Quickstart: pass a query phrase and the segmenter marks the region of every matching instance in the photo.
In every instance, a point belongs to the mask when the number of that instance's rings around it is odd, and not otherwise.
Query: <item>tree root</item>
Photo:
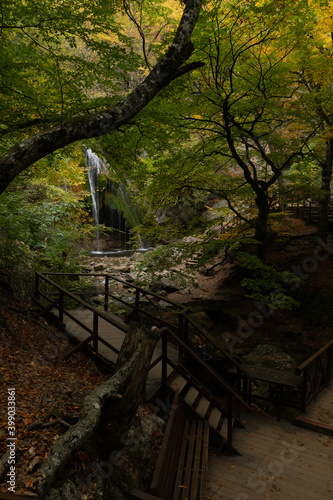
[[[27,426],[27,430],[31,431],[34,430],[41,428],[47,428],[55,425],[60,424],[70,429],[71,425],[62,419],[61,418],[57,418],[53,420],[48,422],[37,421]]]
[[[58,476],[61,471],[71,458],[93,434],[100,421],[103,407],[106,403],[115,398],[118,399],[123,397],[119,393],[124,389],[133,372],[136,364],[140,357],[141,349],[139,348],[115,375],[95,389],[84,399],[83,408],[84,413],[83,417],[64,434],[60,437],[51,449],[45,462],[41,467],[42,478],[38,488],[38,492],[42,499]]]

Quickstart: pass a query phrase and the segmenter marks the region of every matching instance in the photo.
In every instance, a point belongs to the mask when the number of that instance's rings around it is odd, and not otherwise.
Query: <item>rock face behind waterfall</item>
[[[125,182],[121,181],[117,182],[110,179],[110,171],[111,167],[97,155],[89,149],[86,152],[86,166],[91,196],[92,214],[93,224],[97,226],[96,230],[95,247],[91,250],[99,252],[107,251],[111,248],[129,249],[132,235],[131,230],[140,224],[140,215],[133,203]],[[102,233],[98,230],[98,225],[102,225],[111,230],[106,234]]]

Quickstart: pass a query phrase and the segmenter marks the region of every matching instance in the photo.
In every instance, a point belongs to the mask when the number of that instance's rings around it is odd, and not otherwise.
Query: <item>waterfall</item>
[[[136,209],[133,205],[125,183],[121,181],[117,182],[107,179],[105,188],[101,191],[99,188],[99,174],[103,173],[109,176],[109,171],[105,164],[91,149],[87,149],[85,157],[92,202],[92,216],[94,225],[97,226],[96,231],[96,245],[97,249],[91,253],[105,254],[118,253],[120,249],[129,251],[131,247],[128,243],[131,237],[131,229],[140,224],[140,217]],[[109,240],[117,250],[116,252],[112,251],[101,251],[101,240],[98,228],[99,223],[114,230]],[[144,245],[139,237],[139,244],[140,250],[145,250]],[[103,247],[108,241],[103,238]]]
[[[88,149],[85,156],[88,175],[88,179],[92,198],[92,213],[94,225],[99,225],[99,205],[98,182],[98,176],[102,169],[101,166],[101,161],[99,157],[89,149]]]
[[[92,200],[92,212],[93,222],[95,226],[98,226],[100,222],[99,219],[99,214],[100,206],[99,202],[98,183],[98,176],[104,167],[101,160],[91,149],[87,149],[86,152],[85,159],[87,170],[90,189]],[[100,237],[98,227],[96,230],[96,235],[97,251],[100,252]]]

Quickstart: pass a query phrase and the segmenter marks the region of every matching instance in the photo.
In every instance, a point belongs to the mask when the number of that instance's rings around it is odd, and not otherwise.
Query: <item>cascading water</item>
[[[99,223],[99,211],[100,209],[98,187],[98,176],[102,170],[103,165],[100,159],[91,149],[87,149],[86,152],[85,158],[88,176],[89,185],[92,198],[92,212],[93,222],[96,227]],[[100,250],[100,237],[98,227],[96,230],[96,240],[97,252],[101,251]]]
[[[94,226],[97,226],[96,233],[96,247],[98,248],[91,253],[96,254],[111,254],[131,251],[131,245],[128,243],[131,237],[131,229],[140,224],[140,218],[138,213],[134,206],[123,182],[115,182],[107,179],[105,188],[101,191],[99,187],[98,178],[101,173],[108,175],[108,169],[105,164],[95,153],[88,149],[85,156],[91,195],[92,197],[92,214]],[[110,251],[101,250],[101,239],[98,227],[99,223],[114,230],[110,239],[114,248]],[[144,251],[148,249],[148,244],[145,248],[140,238],[138,251]],[[103,247],[105,244],[105,239],[103,239]]]

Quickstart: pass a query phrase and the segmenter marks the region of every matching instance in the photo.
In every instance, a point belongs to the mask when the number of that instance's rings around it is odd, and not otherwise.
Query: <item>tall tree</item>
[[[220,3],[216,4],[216,9],[210,13],[211,23],[206,25],[207,43],[202,48],[208,64],[202,69],[193,101],[200,104],[200,116],[184,116],[184,118],[201,137],[200,147],[204,156],[216,158],[226,166],[231,165],[235,175],[241,170],[244,180],[253,191],[258,213],[257,218],[249,223],[254,226],[256,239],[260,242],[259,251],[263,254],[266,238],[268,217],[271,205],[275,201],[272,189],[284,170],[295,158],[304,154],[312,130],[300,127],[298,131],[294,126],[299,114],[297,107],[300,86],[292,71],[293,53],[302,42],[311,21],[311,16],[306,2],[266,2],[261,5],[245,2],[230,2],[227,15],[220,16]],[[225,191],[230,207],[237,212],[237,208],[233,206]],[[223,193],[224,189],[221,185],[218,190]]]
[[[230,208],[243,220],[247,221],[254,229],[256,239],[259,243],[259,252],[263,257],[267,231],[267,222],[271,206],[276,202],[276,184],[283,172],[297,158],[307,154],[309,138],[313,136],[318,123],[304,122],[300,97],[302,86],[294,71],[295,51],[301,46],[313,25],[313,15],[306,1],[260,2],[214,0],[201,17],[197,33],[197,57],[206,63],[201,69],[189,76],[185,93],[173,93],[178,97],[176,115],[180,109],[181,117],[178,126],[190,131],[190,140],[178,156],[172,173],[177,182],[176,190],[194,189],[208,191],[227,200]],[[248,203],[250,193],[257,209],[257,218],[246,217],[233,200],[245,196]],[[166,164],[176,160],[164,159]]]
[[[6,143],[15,145],[0,158],[0,193],[4,191],[13,179],[26,168],[49,153],[81,139],[87,139],[111,133],[130,121],[141,110],[166,86],[174,79],[200,66],[202,62],[195,62],[184,65],[193,52],[191,37],[201,9],[201,0],[188,0],[172,42],[164,54],[152,68],[144,80],[122,99],[113,99],[113,103],[106,107],[105,102],[97,112],[90,112],[88,95],[80,92],[85,105],[76,107],[76,101],[65,107],[64,77],[59,79],[60,99],[55,118],[52,111],[41,116],[38,106],[38,99],[34,97],[35,115],[29,112],[28,123],[12,120],[11,127],[20,129],[24,128],[28,137],[21,142],[13,133]],[[87,83],[80,71],[86,71],[88,63],[77,68],[77,73],[72,74],[70,62],[75,56],[69,55],[60,57],[56,52],[57,47],[65,40],[70,48],[78,48],[75,34],[79,33],[90,49],[97,48],[99,52],[98,63],[102,68],[112,66],[115,60],[119,63],[114,71],[122,71],[127,60],[126,43],[125,47],[119,47],[117,41],[110,46],[93,38],[95,30],[100,34],[104,26],[118,37],[122,36],[117,26],[113,10],[103,25],[103,10],[109,3],[101,0],[97,2],[76,2],[65,5],[56,3],[53,10],[50,2],[50,11],[42,8],[40,12],[28,7],[23,10],[27,17],[21,18],[19,9],[13,13],[9,8],[4,10],[2,30],[6,32],[6,38],[11,47],[15,47],[18,30],[31,38],[29,30],[47,27],[32,39],[29,53],[38,53],[48,43],[56,69],[62,62],[61,75],[67,74],[67,67],[71,77],[71,81],[78,92],[91,81],[93,74],[89,76]],[[32,128],[26,129],[27,125],[35,126],[41,119],[45,125],[48,121],[54,126],[37,132]],[[24,61],[20,61],[20,72],[24,73]],[[5,49],[0,52],[0,58],[5,59]],[[40,83],[38,69],[34,68],[38,76],[36,84]],[[7,87],[6,84],[1,87],[4,94]],[[96,16],[100,24],[95,28]],[[36,65],[40,55],[35,57]],[[123,51],[123,58],[118,54]],[[74,83],[79,79],[80,84]]]

